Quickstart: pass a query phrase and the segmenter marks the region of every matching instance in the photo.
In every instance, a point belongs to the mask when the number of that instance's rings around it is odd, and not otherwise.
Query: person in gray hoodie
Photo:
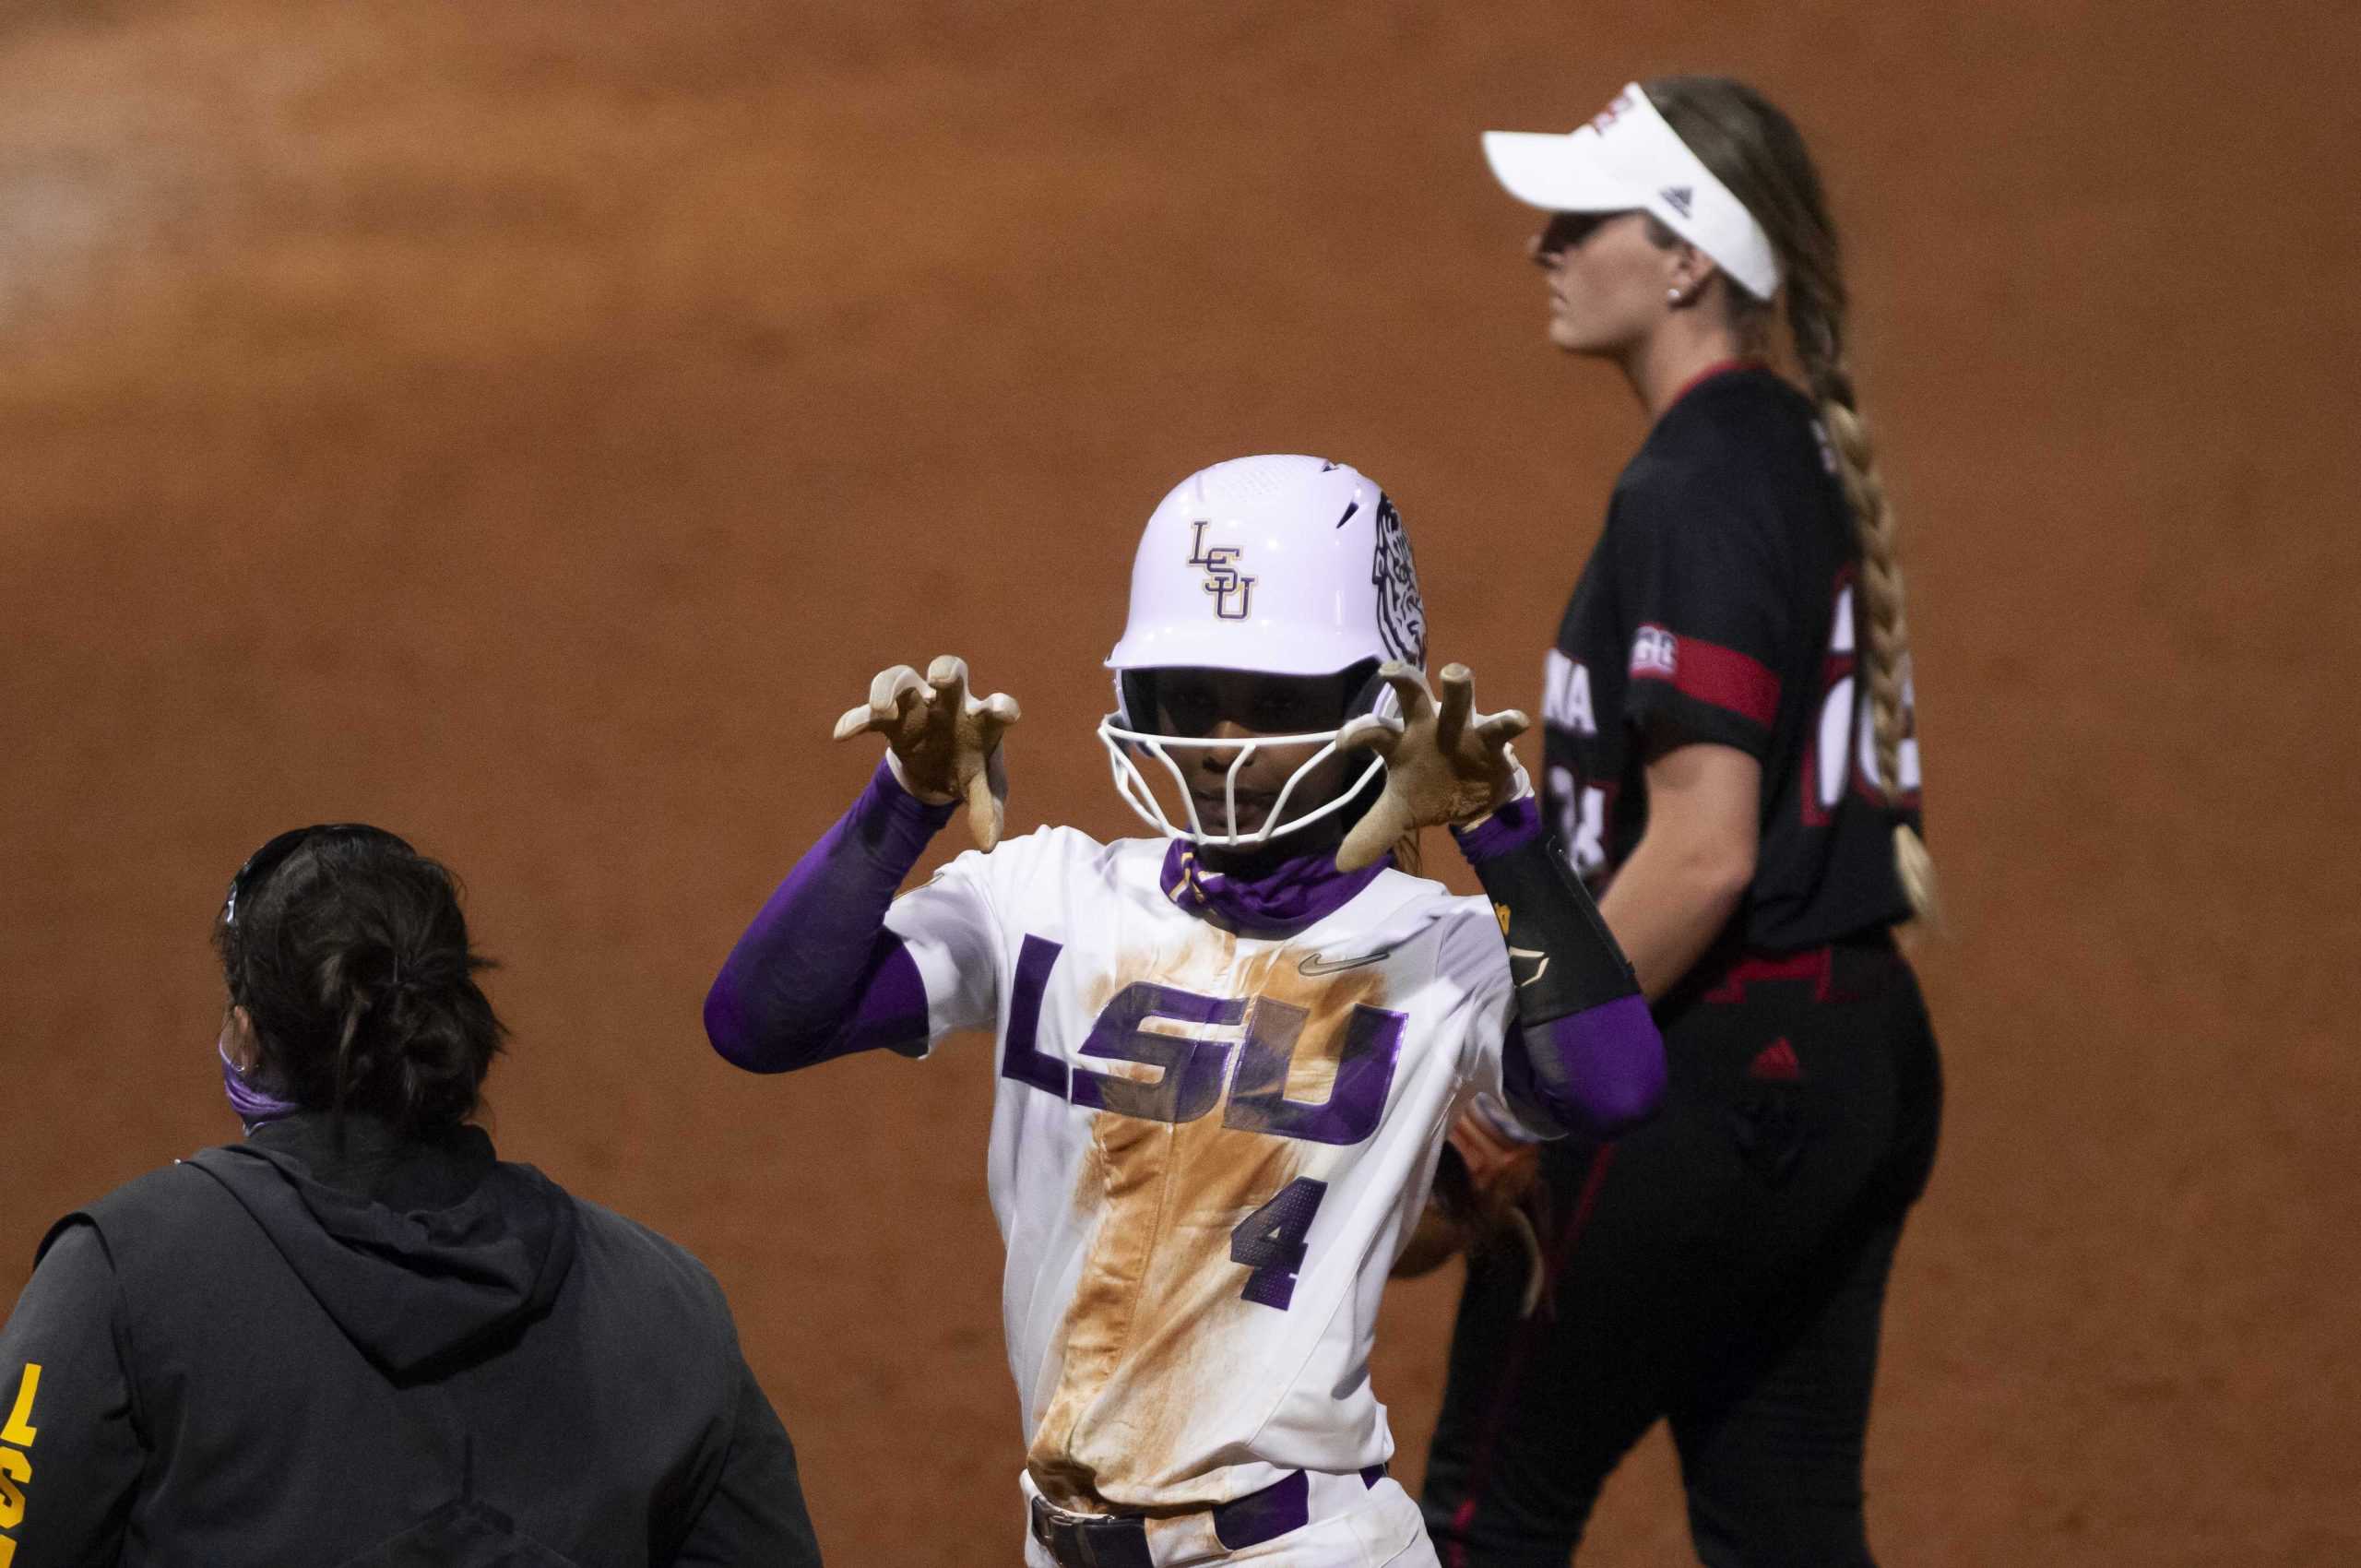
[[[226,1087],[248,1136],[138,1178],[55,1225],[0,1340],[0,1565],[148,1563],[450,1568],[821,1563],[787,1433],[743,1359],[721,1289],[696,1260],[655,1232],[567,1193],[530,1166],[502,1161],[471,1114],[504,1031],[482,992],[452,876],[391,833],[343,823],[279,835],[241,869],[215,929],[230,999],[219,1048]]]

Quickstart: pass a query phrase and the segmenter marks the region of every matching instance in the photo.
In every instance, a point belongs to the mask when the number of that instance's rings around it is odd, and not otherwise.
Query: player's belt
[[[1722,1004],[1744,1004],[1759,986],[1780,986],[1776,994],[1824,1003],[1857,1001],[1881,992],[1904,967],[1889,930],[1881,928],[1821,947],[1776,953],[1742,948],[1717,949],[1693,967],[1675,992],[1676,997]]]
[[[1149,1521],[1140,1516],[1074,1515],[1035,1495],[1029,1502],[1032,1536],[1062,1568],[1157,1568],[1148,1534]],[[1311,1475],[1300,1469],[1263,1489],[1210,1509],[1213,1531],[1222,1549],[1234,1552],[1275,1539],[1311,1523]],[[1364,1489],[1374,1488],[1387,1471],[1382,1463],[1358,1473]]]

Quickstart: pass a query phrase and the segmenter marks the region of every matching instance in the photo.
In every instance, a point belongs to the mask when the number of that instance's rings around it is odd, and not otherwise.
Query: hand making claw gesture
[[[835,725],[834,736],[838,742],[867,731],[884,735],[903,782],[918,799],[938,805],[966,799],[970,830],[979,847],[989,851],[998,843],[1003,827],[1007,781],[1001,749],[1002,737],[1020,718],[1017,703],[1000,692],[979,701],[969,695],[967,669],[961,659],[944,654],[932,661],[923,680],[909,665],[891,666],[873,678],[868,701],[847,711]]]
[[[1339,751],[1366,747],[1387,764],[1382,793],[1347,835],[1335,858],[1338,870],[1349,872],[1372,864],[1409,830],[1425,826],[1465,824],[1516,797],[1525,781],[1509,743],[1530,725],[1525,714],[1513,708],[1485,716],[1473,710],[1472,673],[1464,664],[1449,664],[1441,671],[1442,695],[1439,705],[1421,672],[1409,664],[1392,660],[1379,671],[1395,694],[1403,717],[1397,720],[1369,715],[1350,720],[1338,734]]]

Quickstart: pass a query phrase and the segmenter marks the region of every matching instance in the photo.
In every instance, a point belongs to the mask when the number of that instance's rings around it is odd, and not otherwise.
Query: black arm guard
[[[1640,992],[1636,975],[1585,889],[1573,875],[1557,848],[1536,826],[1495,849],[1479,841],[1483,829],[1468,836],[1468,857],[1501,922],[1509,947],[1520,1019],[1528,1027],[1550,1022]]]

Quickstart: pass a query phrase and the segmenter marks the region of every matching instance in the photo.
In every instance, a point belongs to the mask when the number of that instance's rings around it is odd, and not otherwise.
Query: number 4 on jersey
[[[1328,1187],[1323,1181],[1299,1177],[1245,1218],[1231,1233],[1230,1258],[1252,1270],[1242,1293],[1245,1300],[1282,1311],[1287,1310],[1307,1252],[1306,1237]]]

